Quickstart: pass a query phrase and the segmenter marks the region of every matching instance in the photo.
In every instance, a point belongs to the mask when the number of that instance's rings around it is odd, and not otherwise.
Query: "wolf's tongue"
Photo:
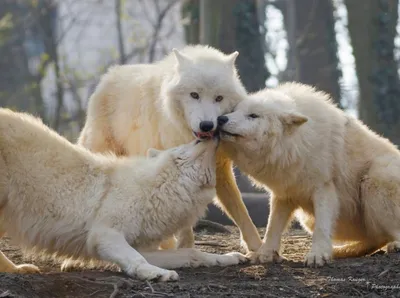
[[[201,138],[212,138],[213,136],[213,132],[195,132],[196,137]]]

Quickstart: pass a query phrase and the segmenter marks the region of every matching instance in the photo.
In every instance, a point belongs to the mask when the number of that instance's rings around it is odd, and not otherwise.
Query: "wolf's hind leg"
[[[370,237],[369,241],[374,241],[377,237],[381,236],[385,242],[381,246],[387,244],[387,253],[400,252],[400,179],[398,174],[400,170],[400,161],[396,160],[381,158],[372,165],[369,172],[363,178],[361,184],[361,193],[363,200],[364,217],[365,225],[369,232]]]
[[[0,251],[0,272],[15,273],[19,273],[23,274],[28,273],[40,273],[40,272],[39,268],[35,266],[30,264],[26,264],[16,265],[10,260],[6,257],[2,251]],[[0,238],[5,234],[0,232]]]
[[[184,228],[178,232],[177,238],[178,238],[177,248],[193,248],[195,240],[192,227],[186,227]]]
[[[387,253],[400,253],[400,233],[391,233],[392,238],[392,242],[389,242],[387,245]]]
[[[40,272],[39,268],[31,264],[26,264],[16,265],[9,260],[4,254],[4,253],[0,251],[0,272],[15,273],[19,273],[23,274],[30,273],[40,273]]]
[[[390,253],[399,253],[400,251],[400,241],[394,241],[387,244],[387,252]]]
[[[162,249],[175,249],[177,246],[177,242],[174,236],[171,236],[170,238],[163,240],[160,244],[159,248]]]

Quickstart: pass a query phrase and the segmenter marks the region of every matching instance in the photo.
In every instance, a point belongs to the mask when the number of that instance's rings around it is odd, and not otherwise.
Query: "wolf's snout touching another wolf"
[[[337,258],[361,256],[370,253],[386,245],[388,252],[398,251],[400,247],[400,152],[393,144],[373,132],[358,120],[347,115],[332,104],[329,96],[308,86],[292,83],[288,83],[273,89],[267,89],[251,95],[249,99],[239,103],[234,112],[218,118],[223,148],[244,173],[249,174],[255,183],[265,187],[271,191],[270,214],[263,243],[258,251],[249,254],[253,261],[270,262],[281,260],[280,251],[281,235],[294,214],[308,232],[312,233],[312,247],[305,260],[308,266],[319,266],[330,260],[332,256]],[[332,241],[342,245],[333,248]]]
[[[114,263],[129,275],[144,279],[177,280],[178,274],[167,269],[193,266],[234,265],[247,259],[239,253],[219,255],[202,252],[192,248],[160,251],[155,250],[162,240],[173,235],[183,226],[193,225],[204,212],[215,196],[216,174],[216,152],[219,138],[198,141],[161,151],[148,149],[148,157],[117,158],[113,155],[103,155],[92,153],[86,149],[70,143],[32,116],[0,108],[0,237],[6,233],[15,241],[25,247],[65,257],[101,260]],[[0,252],[0,272],[39,272],[38,268],[29,264],[15,265]]]
[[[235,66],[237,52],[227,55],[213,48],[198,45],[185,47],[181,50],[175,50],[162,60],[154,64],[130,65],[115,66],[104,75],[89,101],[86,122],[78,141],[79,144],[94,152],[106,152],[111,151],[118,155],[145,155],[148,148],[167,149],[193,140],[193,135],[200,139],[212,137],[216,133],[218,116],[229,113],[247,94],[238,76]],[[216,190],[218,199],[225,212],[230,216],[239,227],[246,247],[251,251],[257,250],[261,245],[261,240],[255,227],[250,218],[244,205],[232,171],[232,163],[222,150],[217,151],[217,179]],[[194,243],[192,228],[182,226],[182,231],[177,234],[178,247],[193,247]],[[161,248],[171,248],[175,246],[175,238],[162,243]]]

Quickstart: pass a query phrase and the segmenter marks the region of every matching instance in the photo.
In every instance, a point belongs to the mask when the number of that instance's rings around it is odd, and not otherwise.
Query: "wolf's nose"
[[[221,115],[223,116],[219,116],[217,119],[218,125],[221,126],[227,123],[229,119],[227,116]]]
[[[211,121],[201,121],[200,123],[200,127],[201,131],[206,132],[211,131],[214,127],[214,123]]]

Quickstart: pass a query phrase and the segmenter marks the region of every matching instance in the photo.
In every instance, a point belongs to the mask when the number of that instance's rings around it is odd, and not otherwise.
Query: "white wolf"
[[[217,117],[232,111],[235,105],[248,95],[237,74],[235,63],[238,52],[226,55],[211,47],[197,45],[184,47],[181,51],[176,50],[158,63],[152,64],[114,66],[104,75],[89,101],[86,122],[77,143],[94,152],[103,152],[112,151],[118,155],[145,155],[147,148],[167,149],[191,141],[194,133],[197,137],[208,137],[214,133],[217,126]],[[251,220],[243,203],[232,172],[232,162],[218,149],[217,158],[217,196],[224,210],[240,228],[244,242],[251,251],[257,250],[261,244],[261,240],[255,227]],[[179,247],[193,247],[194,241],[191,227],[186,227],[179,238]],[[176,243],[164,243],[164,247],[172,247]]]
[[[215,194],[215,159],[217,144],[216,140],[198,141],[155,154],[150,149],[151,158],[140,157],[124,158],[95,154],[80,146],[72,144],[47,127],[39,120],[29,115],[0,108],[0,237],[6,233],[23,246],[67,257],[102,260],[116,264],[129,275],[144,279],[176,280],[178,276],[176,272],[155,267],[161,266],[167,269],[191,266],[233,265],[245,260],[244,256],[238,253],[222,255],[209,254],[193,249],[151,252],[163,238],[170,236],[183,225],[191,225],[205,212],[207,204],[211,202]],[[40,271],[36,266],[28,264],[16,266],[0,252],[0,272],[14,272],[23,273]]]
[[[311,250],[306,257],[306,264],[313,266],[322,265],[332,257],[343,257],[360,256],[370,253],[386,245],[389,252],[400,249],[400,153],[394,145],[370,130],[358,120],[347,115],[332,104],[329,96],[308,86],[292,83],[287,83],[276,88],[255,93],[238,105],[233,113],[220,117],[222,145],[242,171],[248,173],[257,184],[264,186],[272,192],[270,215],[262,247],[255,253],[250,254],[253,261],[269,262],[280,260],[280,249],[281,235],[295,211],[298,218],[307,231],[313,234]],[[332,240],[343,245],[333,248]]]

